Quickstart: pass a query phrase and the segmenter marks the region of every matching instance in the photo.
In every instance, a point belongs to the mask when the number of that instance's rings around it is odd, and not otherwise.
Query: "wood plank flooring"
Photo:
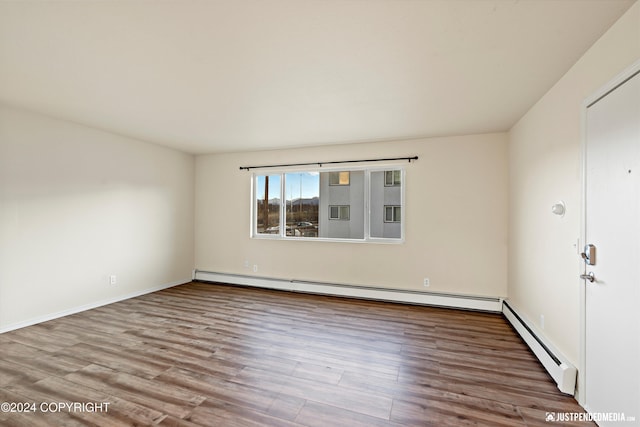
[[[0,412],[0,426],[158,425],[183,426],[535,426],[560,425],[544,421],[548,412],[584,412],[572,397],[561,394],[529,350],[500,315],[292,293],[203,283],[190,283],[0,335],[0,402],[26,403],[36,412]],[[57,403],[85,403],[74,411]],[[107,402],[107,410],[92,406]]]

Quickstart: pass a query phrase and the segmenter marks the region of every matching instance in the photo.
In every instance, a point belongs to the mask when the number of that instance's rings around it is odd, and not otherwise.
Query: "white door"
[[[599,418],[601,426],[640,425],[640,74],[636,73],[587,108],[585,163],[585,243],[594,246],[591,264],[585,259],[584,283],[585,287],[585,408]],[[622,413],[628,422],[619,422]]]

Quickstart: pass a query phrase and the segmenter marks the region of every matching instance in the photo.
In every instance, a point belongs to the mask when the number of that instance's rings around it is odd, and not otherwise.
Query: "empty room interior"
[[[640,425],[640,254],[640,77],[640,4],[635,0],[391,0],[25,1],[0,2],[0,424],[10,426],[96,425],[249,426]]]

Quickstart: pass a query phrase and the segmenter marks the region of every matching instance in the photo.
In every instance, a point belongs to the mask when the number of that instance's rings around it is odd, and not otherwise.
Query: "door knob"
[[[590,272],[586,274],[581,274],[580,277],[582,279],[587,280],[592,283],[593,282],[595,281],[595,276],[593,272]]]

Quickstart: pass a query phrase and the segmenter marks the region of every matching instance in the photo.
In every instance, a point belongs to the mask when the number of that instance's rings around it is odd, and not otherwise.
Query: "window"
[[[403,185],[404,173],[403,169],[376,169],[356,168],[349,170],[330,170],[319,168],[315,170],[252,175],[253,200],[251,216],[251,237],[256,238],[323,240],[374,241],[401,242],[404,236],[403,220],[404,190]]]
[[[331,220],[350,220],[350,206],[346,205],[347,206],[337,206],[333,205],[328,207],[330,211],[329,218]]]
[[[399,170],[391,170],[389,171],[385,171],[385,186],[397,186],[401,185],[401,171]]]
[[[340,171],[338,172],[330,172],[329,175],[329,185],[350,185],[350,172],[348,171]]]
[[[400,222],[401,220],[401,207],[399,206],[384,206],[385,212],[385,217],[384,221],[387,222]]]

